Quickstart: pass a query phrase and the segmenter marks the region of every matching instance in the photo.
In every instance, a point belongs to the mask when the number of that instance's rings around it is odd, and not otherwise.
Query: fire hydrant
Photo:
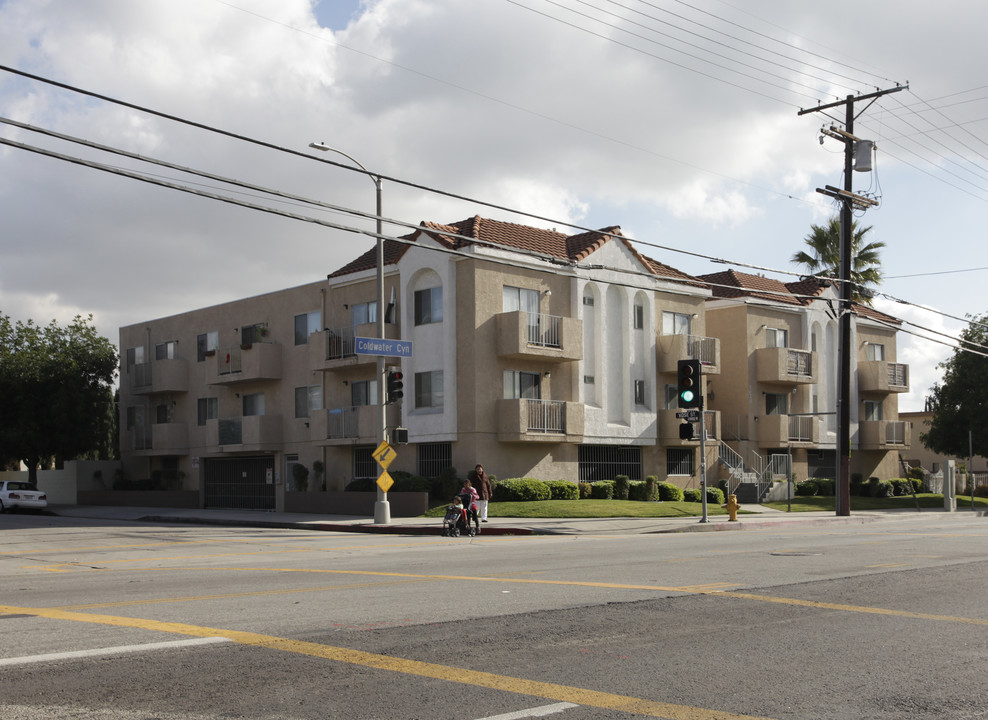
[[[733,494],[728,496],[728,500],[726,504],[722,506],[722,507],[727,509],[729,516],[729,521],[737,521],[737,512],[740,506],[735,495]]]

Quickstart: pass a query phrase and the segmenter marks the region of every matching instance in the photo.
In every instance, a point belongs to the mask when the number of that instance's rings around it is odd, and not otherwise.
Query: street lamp
[[[312,142],[308,147],[325,152],[333,152],[347,158],[360,168],[375,183],[376,193],[376,252],[377,298],[377,338],[385,340],[384,313],[384,252],[382,230],[382,178],[368,170],[365,166],[347,153],[322,143]],[[377,424],[377,438],[379,444],[385,441],[387,424],[385,399],[385,358],[380,354],[377,358],[377,376],[379,420]],[[377,499],[374,510],[374,524],[387,524],[391,523],[390,506],[386,492],[377,486]]]

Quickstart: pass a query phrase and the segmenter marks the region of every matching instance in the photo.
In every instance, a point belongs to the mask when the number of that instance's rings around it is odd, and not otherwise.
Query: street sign
[[[412,357],[412,341],[407,341],[375,338],[355,337],[355,349],[354,351],[356,355],[372,355],[392,357]]]
[[[396,451],[384,440],[375,450],[372,454],[372,456],[384,470],[388,470],[387,469],[396,457]]]
[[[386,493],[390,488],[393,485],[394,481],[390,474],[385,471],[379,476],[376,482],[378,486],[382,491]]]
[[[700,410],[686,410],[688,411],[676,412],[676,418],[680,419],[684,419],[690,422],[698,422],[700,418]]]

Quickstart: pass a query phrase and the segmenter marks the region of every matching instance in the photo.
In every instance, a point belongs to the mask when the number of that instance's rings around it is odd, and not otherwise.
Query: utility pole
[[[906,85],[857,96],[848,95],[845,99],[807,110],[799,109],[798,116],[844,106],[845,110],[844,131],[832,127],[826,134],[845,142],[844,183],[843,190],[830,186],[816,191],[841,201],[840,224],[840,254],[839,285],[840,301],[838,353],[839,357],[838,369],[837,428],[837,471],[836,514],[840,516],[850,516],[850,383],[851,361],[851,285],[852,209],[878,205],[875,201],[853,193],[853,181],[852,177],[855,146],[861,140],[853,136],[855,119],[854,102],[869,100],[868,107],[881,96],[907,89]]]

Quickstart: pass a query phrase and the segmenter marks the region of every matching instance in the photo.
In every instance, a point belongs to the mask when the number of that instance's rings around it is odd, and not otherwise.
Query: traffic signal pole
[[[843,191],[828,186],[826,190],[816,190],[841,201],[840,230],[839,292],[840,302],[838,345],[837,457],[836,516],[850,516],[850,384],[851,362],[851,325],[852,209],[856,206],[867,206],[875,203],[853,193],[853,166],[855,143],[858,139],[854,137],[854,105],[855,101],[874,100],[884,95],[908,89],[906,85],[857,96],[848,95],[845,100],[818,106],[812,109],[799,111],[798,115],[823,111],[841,106],[845,108],[844,132],[835,131],[828,134],[845,142]]]

